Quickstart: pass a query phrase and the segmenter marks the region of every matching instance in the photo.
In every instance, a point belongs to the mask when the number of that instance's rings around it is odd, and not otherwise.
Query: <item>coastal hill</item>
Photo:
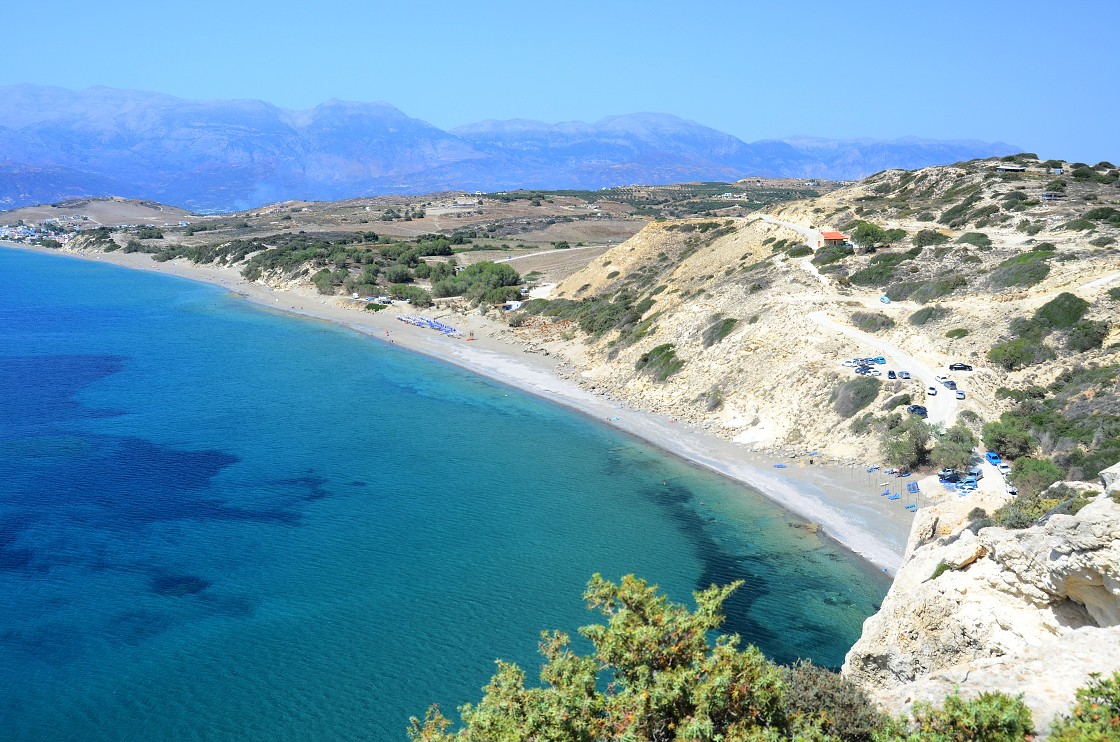
[[[517,332],[555,353],[564,353],[566,327],[581,327],[579,353],[568,351],[584,381],[617,398],[686,420],[754,448],[802,453],[819,450],[837,458],[907,464],[930,459],[889,444],[907,439],[958,426],[960,435],[980,436],[1013,457],[1046,459],[1045,478],[1091,479],[1120,456],[1120,395],[1115,384],[1120,335],[1120,217],[1116,170],[1110,164],[1044,163],[1026,156],[909,171],[888,171],[809,200],[794,201],[748,217],[657,221],[562,282],[546,301],[530,302]],[[842,360],[884,355],[881,376],[857,376]],[[913,403],[928,408],[922,430],[905,408]],[[828,232],[842,230],[846,238],[827,245]],[[952,391],[934,377],[945,375],[960,385]],[[972,366],[970,371],[951,372],[954,361]],[[888,372],[908,371],[910,379],[888,378]]]
[[[957,685],[967,697],[992,688],[1027,691],[1026,702],[1041,724],[1067,708],[1090,672],[1116,670],[1117,658],[1094,647],[1115,644],[1117,625],[1117,464],[1120,454],[1120,171],[1110,163],[1071,163],[1022,154],[909,171],[887,170],[854,184],[759,180],[618,188],[605,191],[454,193],[357,199],[331,204],[287,202],[233,214],[199,217],[132,202],[61,204],[16,213],[55,225],[39,243],[71,251],[148,253],[157,262],[188,261],[237,271],[243,281],[310,295],[351,312],[382,311],[389,295],[455,324],[467,312],[477,328],[530,353],[550,355],[560,373],[618,404],[707,430],[770,456],[913,468],[922,481],[923,499],[894,588],[848,657],[845,674],[893,712],[921,699],[940,700]],[[941,466],[963,470],[978,461],[982,479],[975,493],[941,487],[932,473]],[[80,218],[94,207],[132,210],[136,226],[91,228]],[[857,374],[855,359],[873,359]],[[1004,457],[985,461],[985,448]]]
[[[520,188],[591,189],[640,183],[670,183],[688,180],[732,180],[750,175],[837,179],[859,178],[886,167],[917,167],[1009,153],[1016,149],[1003,143],[901,139],[892,141],[795,138],[748,143],[700,124],[665,114],[642,113],[609,117],[594,123],[571,122],[487,121],[445,131],[387,104],[329,100],[309,110],[291,111],[253,100],[200,101],[147,92],[95,87],[80,92],[40,85],[0,86],[5,105],[0,111],[0,207],[9,208],[85,197],[114,195],[173,204],[187,209],[228,212],[288,200],[332,200],[382,194],[420,194],[446,190],[494,190]]]

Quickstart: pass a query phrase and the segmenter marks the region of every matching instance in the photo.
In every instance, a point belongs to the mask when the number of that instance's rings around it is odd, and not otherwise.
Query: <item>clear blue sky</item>
[[[317,2],[234,0],[166,4],[147,0],[13,2],[6,8],[0,84],[35,83],[78,89],[96,85],[157,91],[188,98],[255,98],[288,108],[309,108],[329,98],[388,102],[443,129],[484,119],[593,120],[610,115],[644,111],[673,113],[749,140],[784,136],[973,138],[1012,143],[1045,156],[1090,161],[1120,159],[1120,54],[1114,40],[1120,17],[1118,0],[871,2],[836,0],[827,2],[615,0],[547,2],[321,0]]]

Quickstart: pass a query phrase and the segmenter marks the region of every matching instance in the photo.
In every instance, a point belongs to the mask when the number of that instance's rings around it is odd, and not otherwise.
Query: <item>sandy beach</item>
[[[182,260],[160,263],[141,253],[82,253],[2,243],[6,247],[102,262],[132,269],[151,271],[222,286],[256,304],[293,315],[345,325],[375,340],[441,360],[573,409],[679,457],[755,489],[807,523],[819,525],[828,536],[888,574],[894,574],[900,564],[914,515],[903,508],[907,498],[891,501],[880,495],[888,481],[894,491],[905,490],[904,482],[857,466],[753,453],[740,445],[667,417],[632,408],[583,388],[565,373],[556,357],[526,352],[526,345],[507,339],[504,326],[477,313],[459,314],[440,309],[416,310],[400,303],[379,312],[366,312],[358,302],[318,294],[312,285],[284,291],[245,281],[236,268],[192,264]],[[458,328],[464,336],[459,339],[397,320],[399,314],[422,314]],[[926,505],[928,495],[939,496],[935,477],[921,482],[924,493],[917,504]]]

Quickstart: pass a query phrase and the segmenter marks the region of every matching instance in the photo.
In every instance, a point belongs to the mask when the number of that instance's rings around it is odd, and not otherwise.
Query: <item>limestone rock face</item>
[[[1120,463],[1118,463],[1100,472],[1101,480],[1107,494],[1111,494],[1120,491]]]
[[[1074,691],[1088,680],[1088,673],[1120,670],[1120,506],[1103,493],[1076,515],[1054,515],[1040,525],[1017,531],[990,526],[975,534],[963,525],[945,536],[936,507],[923,511],[915,523],[905,561],[879,612],[865,622],[862,636],[847,656],[842,672],[893,711],[914,700],[941,700],[956,684],[977,690],[1006,689],[1051,700],[1036,709],[1036,720],[1071,706]],[[1077,646],[1095,662],[1072,665],[1066,648]],[[1029,671],[1033,664],[1048,662],[1064,665],[1062,674]],[[1103,645],[1099,654],[1091,650],[1095,642]]]

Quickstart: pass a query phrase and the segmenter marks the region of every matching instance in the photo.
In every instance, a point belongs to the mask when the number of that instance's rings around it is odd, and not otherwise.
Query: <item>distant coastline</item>
[[[281,312],[342,325],[374,338],[457,366],[528,393],[553,401],[607,424],[675,456],[754,489],[800,519],[821,526],[825,535],[892,577],[901,563],[913,516],[900,508],[884,508],[876,493],[877,479],[863,469],[755,454],[736,444],[667,417],[631,408],[587,390],[560,375],[560,363],[553,358],[523,352],[523,346],[498,336],[504,327],[481,316],[423,312],[463,331],[462,340],[397,320],[402,310],[395,307],[376,313],[340,306],[339,297],[319,296],[311,286],[282,291],[245,281],[235,268],[191,264],[181,260],[160,263],[141,253],[79,252],[0,242],[0,247],[107,263],[125,268],[154,272],[220,286],[258,305]]]

